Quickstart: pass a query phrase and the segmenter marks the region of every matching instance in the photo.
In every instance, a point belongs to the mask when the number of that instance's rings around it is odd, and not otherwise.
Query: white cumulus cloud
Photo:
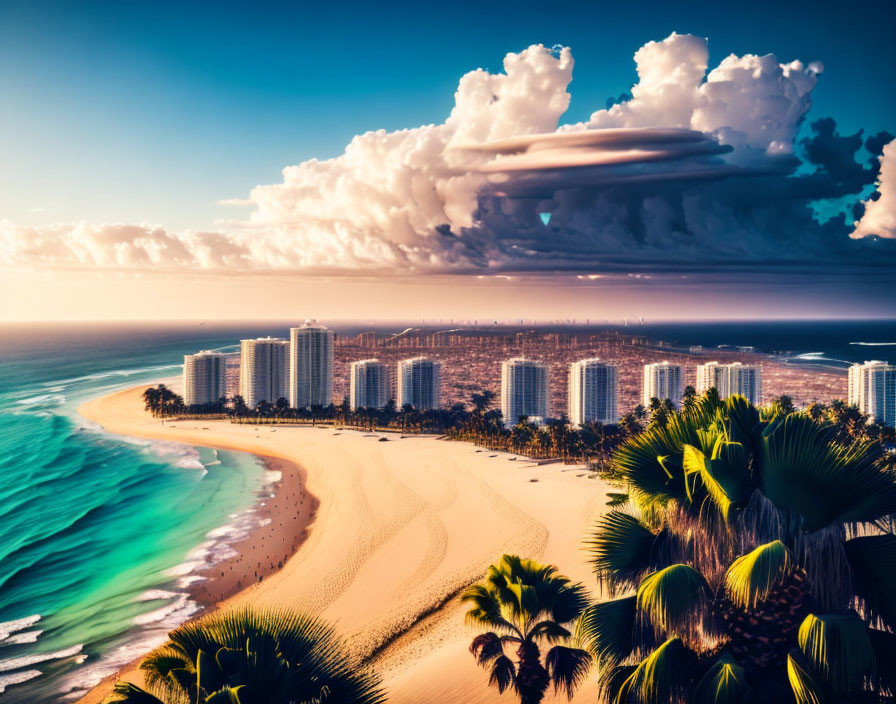
[[[855,223],[855,228],[850,237],[857,239],[871,235],[875,235],[886,238],[896,238],[896,139],[886,145],[880,158],[881,165],[876,198],[864,202],[865,211],[860,220]]]

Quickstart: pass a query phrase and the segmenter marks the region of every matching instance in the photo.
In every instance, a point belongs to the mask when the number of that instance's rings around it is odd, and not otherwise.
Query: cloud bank
[[[339,157],[285,167],[281,183],[256,187],[240,204],[252,207],[249,217],[212,232],[174,232],[148,225],[70,224],[28,228],[0,220],[0,262],[10,266],[308,272],[478,273],[539,271],[736,270],[760,267],[879,266],[896,264],[896,246],[867,234],[894,237],[896,150],[890,134],[840,136],[832,119],[813,122],[811,136],[795,143],[821,70],[820,64],[782,63],[774,56],[729,56],[709,72],[707,42],[697,37],[677,34],[645,45],[634,54],[639,79],[629,95],[580,124],[559,126],[570,102],[573,59],[569,48],[535,46],[505,56],[502,74],[475,70],[460,78],[452,111],[443,123],[394,132],[376,131],[356,136]],[[815,216],[817,202],[862,195],[880,175],[879,198],[867,201],[852,234],[843,214],[820,225]],[[551,212],[548,225],[539,215]]]

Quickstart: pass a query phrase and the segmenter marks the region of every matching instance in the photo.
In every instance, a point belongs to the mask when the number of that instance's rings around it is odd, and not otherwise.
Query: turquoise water
[[[0,343],[0,685],[2,702],[53,702],[73,699],[103,677],[163,640],[168,630],[197,611],[184,592],[195,571],[229,554],[227,544],[246,532],[254,520],[250,509],[270,478],[252,455],[131,439],[108,434],[79,417],[75,409],[84,400],[145,381],[178,373],[178,355],[197,346],[188,333],[177,340],[160,339],[140,340],[139,335],[111,334],[97,340],[73,331],[35,333],[5,335]]]

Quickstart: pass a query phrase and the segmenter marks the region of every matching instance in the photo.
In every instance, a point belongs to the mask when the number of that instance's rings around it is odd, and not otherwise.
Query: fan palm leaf
[[[131,683],[127,682],[118,682],[114,684],[112,694],[109,700],[109,704],[166,704],[166,702],[150,693]]]
[[[768,597],[769,593],[794,571],[796,564],[793,554],[781,541],[777,540],[757,547],[749,553],[738,558],[730,565],[725,574],[725,586],[728,597],[733,603],[743,608],[753,608]]]
[[[663,643],[638,665],[624,681],[615,696],[613,704],[668,704],[676,699],[686,683],[691,664],[692,654],[679,638],[671,638]]]
[[[618,587],[631,587],[636,585],[645,572],[651,568],[653,550],[657,537],[647,526],[634,516],[620,511],[611,511],[598,519],[595,531],[585,544],[598,579],[608,583],[612,592]]]
[[[600,663],[607,662],[615,664],[629,657],[634,651],[634,634],[636,627],[637,599],[635,595],[627,597],[596,603],[583,612],[577,625],[577,638],[584,642]]]
[[[861,691],[865,681],[873,675],[875,668],[875,657],[865,623],[854,613],[836,614],[808,615],[800,626],[798,634],[799,648],[817,678],[837,697],[848,697]]]
[[[816,679],[798,652],[788,653],[787,662],[787,675],[796,704],[826,704],[826,698],[821,685]]]
[[[651,624],[665,632],[691,631],[697,624],[702,623],[704,609],[712,593],[704,576],[698,571],[686,564],[675,564],[651,574],[643,579],[637,591],[636,601],[638,610],[644,613]]]
[[[729,657],[722,655],[709,669],[694,689],[693,704],[740,704],[744,699],[748,688],[745,669]]]
[[[852,573],[854,589],[864,605],[863,613],[868,618],[883,624],[890,629],[896,629],[896,536],[887,534],[854,538],[844,543],[844,548]]]

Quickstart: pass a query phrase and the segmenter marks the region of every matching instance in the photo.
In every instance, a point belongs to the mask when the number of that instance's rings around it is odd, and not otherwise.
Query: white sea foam
[[[137,597],[134,601],[139,602],[170,599],[179,596],[179,593],[167,590],[159,589],[152,589],[144,592]]]
[[[6,622],[0,623],[0,641],[4,640],[14,633],[30,627],[41,620],[40,614],[34,614],[27,617]]]
[[[270,484],[280,482],[282,478],[282,471],[270,470],[265,472],[264,479],[264,484]]]
[[[32,669],[8,674],[4,675],[0,675],[0,693],[4,693],[8,686],[25,682],[41,675],[41,671]]]
[[[54,394],[44,394],[16,401],[17,406],[35,406],[58,405],[64,404],[66,400],[65,395],[56,393]]]
[[[896,346],[896,342],[863,342],[850,342],[849,345],[868,346]]]
[[[4,659],[0,660],[0,672],[6,672],[27,667],[44,662],[71,657],[81,652],[84,645],[80,644],[69,648],[49,653],[37,653],[37,654]]]
[[[90,374],[82,376],[42,383],[44,387],[66,385],[88,381],[95,381],[108,378],[132,376],[136,374],[177,369],[183,366],[179,364],[169,364],[151,367],[145,367],[133,369],[115,370]]]
[[[199,610],[199,606],[190,600],[187,594],[181,593],[169,603],[152,611],[133,617],[133,624],[140,626],[145,626],[153,624],[164,625],[166,629],[174,628],[182,623]]]
[[[33,631],[24,631],[18,632],[7,637],[0,641],[0,646],[12,645],[37,642],[38,637],[44,632],[41,630],[35,630]]]

